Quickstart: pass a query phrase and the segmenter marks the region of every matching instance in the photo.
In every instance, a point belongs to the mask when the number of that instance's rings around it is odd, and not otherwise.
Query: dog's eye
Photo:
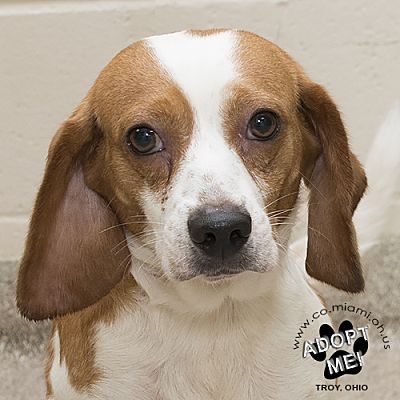
[[[136,152],[141,154],[146,155],[152,154],[164,150],[164,146],[162,141],[156,132],[152,128],[144,126],[140,126],[132,128],[128,131],[127,140],[128,146],[132,148]]]
[[[250,119],[247,130],[247,138],[257,140],[267,140],[272,139],[276,135],[279,130],[279,123],[277,115],[272,112],[268,111],[263,111],[257,113]]]

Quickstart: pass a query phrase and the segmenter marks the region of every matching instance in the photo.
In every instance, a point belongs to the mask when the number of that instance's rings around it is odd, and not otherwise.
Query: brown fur
[[[64,314],[82,309],[103,297],[120,281],[126,269],[128,253],[126,250],[113,254],[113,248],[123,241],[124,237],[121,230],[102,230],[119,223],[117,217],[106,202],[102,197],[85,184],[84,171],[87,161],[95,150],[96,143],[95,132],[88,126],[94,122],[84,121],[86,115],[81,116],[81,110],[61,127],[51,146],[45,176],[36,202],[24,255],[20,269],[17,290],[17,302],[22,314],[28,318],[37,320]]]
[[[349,148],[347,137],[339,112],[331,99],[322,87],[307,81],[301,89],[301,105],[312,130],[319,140],[321,145],[321,151],[315,163],[310,179],[306,181],[310,189],[308,242],[306,266],[307,272],[313,277],[343,290],[351,292],[358,292],[364,289],[364,284],[354,228],[352,222],[352,216],[359,201],[365,190],[367,184],[365,175],[359,162],[351,152]]]

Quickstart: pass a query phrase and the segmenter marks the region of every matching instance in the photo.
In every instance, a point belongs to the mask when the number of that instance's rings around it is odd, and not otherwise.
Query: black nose
[[[249,214],[236,208],[216,207],[206,206],[197,210],[191,214],[188,220],[188,226],[189,232],[192,242],[210,256],[225,259],[234,254],[246,243],[251,232],[251,218]]]

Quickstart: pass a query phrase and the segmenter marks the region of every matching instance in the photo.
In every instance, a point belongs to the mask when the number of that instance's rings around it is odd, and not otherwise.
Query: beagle
[[[46,371],[47,399],[189,400],[308,399],[316,396],[315,387],[323,378],[323,366],[292,350],[293,337],[302,321],[323,305],[308,284],[304,268],[297,268],[287,249],[301,182],[309,188],[308,242],[306,268],[311,277],[349,292],[360,292],[364,284],[352,219],[352,215],[367,185],[364,171],[349,148],[345,129],[335,104],[321,86],[311,81],[296,62],[276,45],[252,33],[233,30],[210,30],[173,33],[141,40],[121,51],[103,70],[81,104],[61,126],[51,143],[44,178],[35,204],[18,279],[17,304],[23,316],[32,320],[54,319]],[[316,338],[318,326],[309,326],[309,330]]]

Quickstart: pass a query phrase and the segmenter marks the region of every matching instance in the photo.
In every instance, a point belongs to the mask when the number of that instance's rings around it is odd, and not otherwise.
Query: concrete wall
[[[233,27],[251,30],[273,40],[295,57],[314,79],[328,88],[340,106],[347,124],[356,153],[364,160],[373,136],[387,111],[400,96],[400,2],[395,0],[368,1],[362,0],[216,0],[179,1],[175,0],[143,1],[0,1],[0,246],[0,259],[14,259],[20,256],[32,203],[42,176],[48,144],[57,127],[84,95],[100,70],[116,52],[138,38],[150,35],[190,28]]]

